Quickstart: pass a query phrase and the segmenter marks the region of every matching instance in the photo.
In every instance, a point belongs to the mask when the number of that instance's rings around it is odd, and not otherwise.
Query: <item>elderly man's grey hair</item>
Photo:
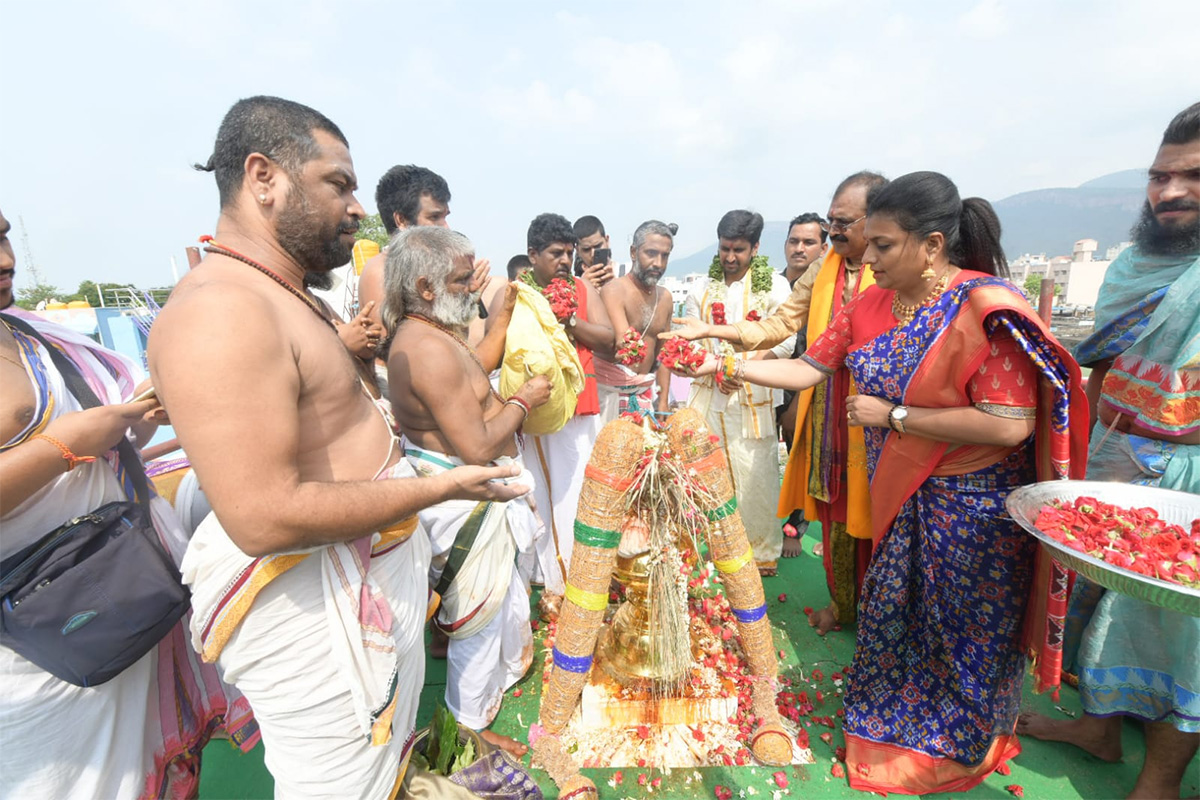
[[[678,229],[677,225],[673,223],[667,224],[657,220],[649,220],[641,224],[634,232],[632,241],[632,245],[635,250],[640,249],[649,235],[662,235],[672,240]]]
[[[417,283],[419,278],[425,277],[433,287],[441,288],[453,270],[456,258],[474,256],[474,246],[464,234],[441,227],[420,226],[399,230],[390,240],[386,256],[384,275],[385,300],[382,312],[383,322],[390,334],[394,332],[408,309],[415,311],[423,308],[428,304],[420,297]]]

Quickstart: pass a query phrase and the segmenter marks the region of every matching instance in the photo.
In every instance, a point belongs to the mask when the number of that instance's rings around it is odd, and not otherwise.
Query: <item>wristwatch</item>
[[[567,327],[572,329],[576,326],[577,322],[577,315],[573,312],[566,322]]]
[[[904,422],[908,415],[908,407],[903,405],[894,405],[890,410],[887,417],[889,425],[893,430],[901,434],[906,433]]]

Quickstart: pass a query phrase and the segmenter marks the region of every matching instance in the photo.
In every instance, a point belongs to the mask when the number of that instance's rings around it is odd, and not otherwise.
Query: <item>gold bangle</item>
[[[79,463],[89,463],[94,462],[97,458],[90,456],[77,456],[63,442],[45,434],[36,434],[30,439],[42,439],[52,444],[61,452],[63,459],[67,461],[67,472],[72,471]]]

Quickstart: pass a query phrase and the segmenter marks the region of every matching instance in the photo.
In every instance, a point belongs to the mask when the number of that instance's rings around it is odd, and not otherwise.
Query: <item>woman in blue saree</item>
[[[857,393],[847,400],[849,424],[864,427],[871,481],[874,550],[860,604],[856,650],[845,693],[846,759],[851,786],[869,791],[919,794],[969,789],[1019,751],[1015,734],[1026,649],[1031,644],[1044,657],[1039,666],[1046,678],[1057,678],[1067,580],[1060,573],[1050,600],[1027,607],[1034,585],[1048,586],[1035,580],[1035,543],[1003,511],[1009,491],[1036,480],[1082,476],[1088,415],[1077,365],[1049,333],[1017,289],[1001,277],[1007,269],[999,243],[999,223],[986,200],[961,200],[953,183],[937,172],[904,175],[883,189],[868,207],[866,261],[875,273],[876,285],[854,299],[800,360],[734,363],[733,370],[752,383],[794,389],[815,385],[843,363],[852,372]]]

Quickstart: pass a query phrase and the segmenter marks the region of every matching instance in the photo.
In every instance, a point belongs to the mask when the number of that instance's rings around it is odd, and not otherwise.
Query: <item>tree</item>
[[[77,296],[70,299],[80,299],[85,300],[93,307],[110,306],[117,305],[119,301],[118,295],[123,293],[115,290],[131,290],[137,299],[142,297],[142,290],[132,284],[103,282],[98,284],[90,280],[84,280],[78,285]],[[165,301],[165,297],[171,290],[154,288],[149,291],[160,303]],[[100,301],[103,294],[103,302]]]
[[[382,248],[388,243],[390,237],[385,228],[379,214],[375,213],[367,216],[359,222],[359,228],[355,235],[356,240],[360,240],[364,239],[374,241]]]
[[[1040,297],[1042,276],[1031,273],[1026,278],[1023,284],[1023,290],[1030,302],[1036,303]]]
[[[31,286],[18,289],[16,303],[19,307],[29,310],[35,310],[38,304],[43,301],[58,300],[66,301],[62,296],[62,292],[55,286],[39,282]]]

